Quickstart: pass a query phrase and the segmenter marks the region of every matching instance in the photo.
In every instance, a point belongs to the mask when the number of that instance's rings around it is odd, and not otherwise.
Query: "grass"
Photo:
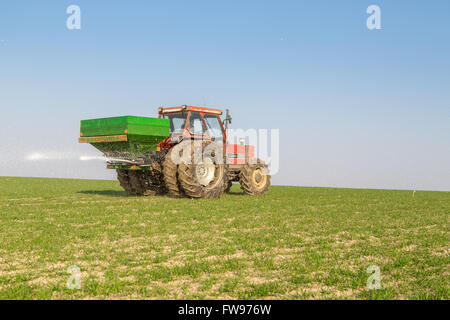
[[[449,299],[449,234],[450,192],[420,192],[404,191],[282,187],[272,187],[267,195],[258,197],[243,196],[238,185],[234,185],[231,192],[218,200],[173,199],[165,197],[127,197],[115,181],[100,181],[26,178],[5,178],[0,179],[0,299],[245,299]],[[381,290],[369,290],[366,285],[369,275],[366,271],[370,265],[379,265],[381,272]],[[67,289],[68,269],[72,264],[81,268],[81,290]]]

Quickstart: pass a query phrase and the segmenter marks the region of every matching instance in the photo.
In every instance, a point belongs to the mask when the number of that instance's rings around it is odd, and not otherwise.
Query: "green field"
[[[217,200],[172,199],[167,197],[127,197],[115,181],[20,178],[0,178],[0,299],[268,299],[449,299],[449,233],[450,193],[399,191],[285,187],[272,187],[267,195],[258,197],[243,196],[238,185],[233,186],[232,192]],[[381,290],[369,290],[365,284],[370,275],[366,272],[370,265],[379,265],[381,273]],[[68,269],[72,264],[81,268],[81,290],[67,289]]]

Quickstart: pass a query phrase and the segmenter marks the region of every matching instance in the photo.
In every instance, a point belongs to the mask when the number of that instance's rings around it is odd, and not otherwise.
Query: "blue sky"
[[[234,128],[280,128],[280,171],[272,180],[277,184],[289,185],[450,190],[450,1],[378,1],[374,0],[314,1],[24,1],[17,0],[0,4],[0,148],[0,175],[96,178],[115,178],[100,161],[82,162],[75,157],[79,154],[98,155],[94,148],[76,143],[80,119],[129,114],[155,117],[157,107],[185,104],[231,108]],[[71,3],[81,7],[81,30],[68,30],[66,9]],[[367,7],[373,4],[381,7],[381,30],[366,29]],[[61,154],[46,161],[27,161],[26,156],[34,152]]]

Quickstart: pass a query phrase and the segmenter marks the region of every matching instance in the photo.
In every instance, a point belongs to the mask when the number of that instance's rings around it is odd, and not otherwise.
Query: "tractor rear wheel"
[[[268,167],[262,160],[256,158],[256,163],[252,164],[250,163],[246,163],[241,170],[239,174],[239,181],[242,189],[246,195],[259,195],[264,194],[267,192],[270,185],[270,177]]]
[[[223,145],[209,141],[193,141],[191,144],[191,156],[187,158],[184,156],[182,161],[178,167],[178,176],[180,184],[185,194],[191,198],[219,198],[224,192],[227,186],[228,181],[227,176],[228,167],[225,163],[223,155]]]
[[[183,197],[184,195],[182,190],[178,182],[178,165],[174,162],[172,158],[172,154],[174,151],[175,146],[167,152],[162,166],[162,171],[164,183],[167,190],[169,196],[176,197]]]

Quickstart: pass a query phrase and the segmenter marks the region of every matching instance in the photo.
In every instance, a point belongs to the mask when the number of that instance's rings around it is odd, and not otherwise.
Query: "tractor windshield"
[[[189,130],[191,134],[198,135],[203,135],[205,134],[205,130],[200,114],[197,112],[190,112],[189,123]]]
[[[163,117],[165,119],[170,119],[170,134],[175,133],[175,134],[179,133],[183,133],[185,126],[187,116],[187,112],[182,112],[184,113],[180,113],[164,114]]]
[[[209,135],[214,138],[223,138],[223,135],[222,128],[219,121],[218,117],[214,115],[204,114],[203,118],[204,118],[206,124],[209,132]]]

